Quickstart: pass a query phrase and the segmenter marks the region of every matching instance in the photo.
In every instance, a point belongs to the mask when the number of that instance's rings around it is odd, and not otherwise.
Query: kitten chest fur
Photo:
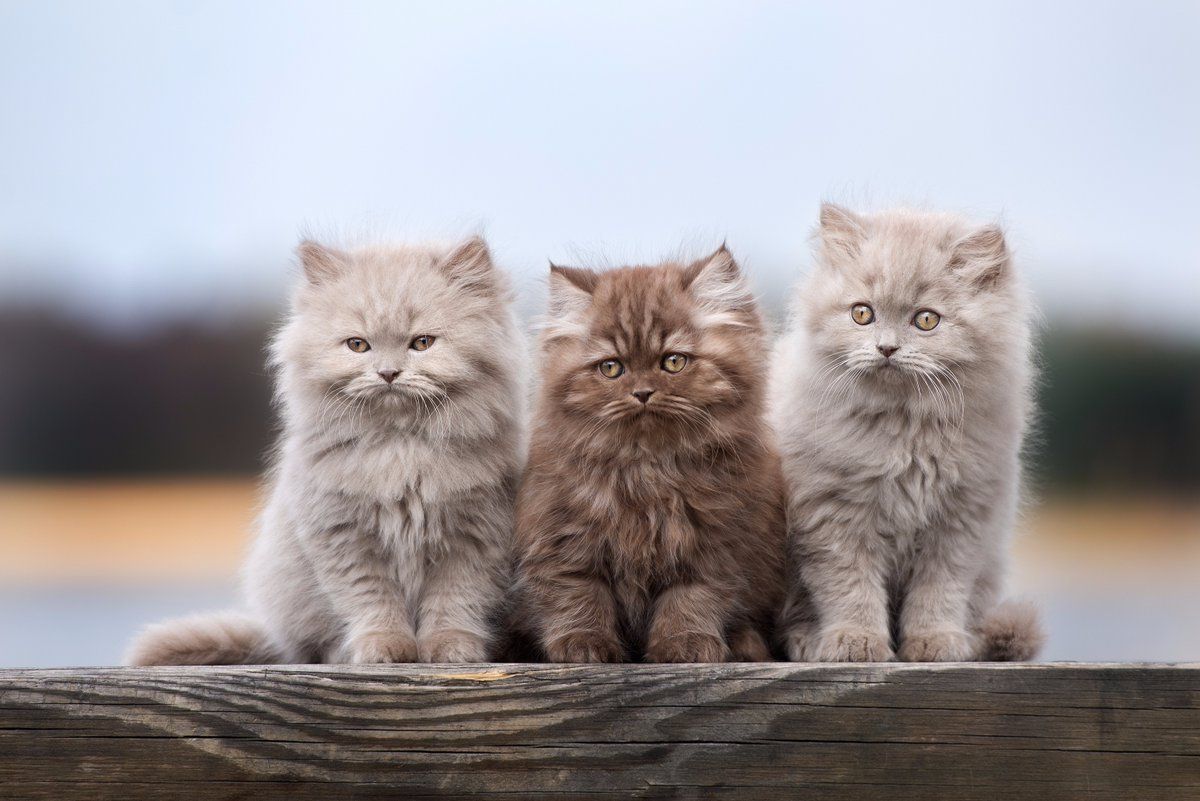
[[[423,564],[438,558],[457,535],[445,510],[459,508],[476,494],[494,486],[497,473],[513,469],[506,458],[489,458],[489,454],[511,454],[480,446],[479,440],[463,443],[429,439],[401,426],[386,426],[380,429],[364,431],[324,446],[320,437],[310,455],[300,453],[294,476],[305,497],[325,499],[318,509],[323,520],[313,527],[317,530],[352,523],[372,536],[390,559],[396,576],[414,597],[419,591]]]
[[[923,537],[935,536],[948,515],[965,505],[986,504],[985,497],[1010,482],[1016,449],[996,448],[995,444],[976,439],[957,419],[913,414],[910,409],[856,409],[846,412],[825,407],[823,413],[807,417],[812,426],[807,435],[794,439],[787,450],[790,462],[816,467],[806,478],[860,508],[870,510],[871,530],[862,532],[864,536],[877,536],[895,543],[900,557],[919,550]],[[1002,419],[998,427],[993,420],[974,423],[989,428],[1004,427]],[[836,451],[824,443],[839,442]],[[967,415],[987,417],[988,413]],[[1001,410],[988,410],[994,416]]]
[[[620,584],[634,596],[641,597],[674,579],[681,564],[691,559],[697,545],[695,531],[689,519],[690,511],[686,499],[692,483],[684,473],[668,461],[650,458],[646,461],[632,462],[613,472],[607,482],[598,482],[597,487],[601,492],[596,501],[605,507],[606,515],[615,518],[609,526],[600,521],[594,530],[603,543],[604,558],[614,582]]]

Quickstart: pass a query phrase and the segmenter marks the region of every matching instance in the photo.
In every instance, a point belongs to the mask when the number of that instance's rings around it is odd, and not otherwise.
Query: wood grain
[[[545,666],[541,665],[0,670],[0,799],[279,799],[404,798],[537,799],[541,798],[904,799],[1200,799],[1200,665],[742,665]]]

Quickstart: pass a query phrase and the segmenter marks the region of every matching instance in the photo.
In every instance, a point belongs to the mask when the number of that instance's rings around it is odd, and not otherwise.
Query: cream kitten
[[[270,479],[271,491],[244,577],[251,613],[201,616],[151,626],[135,641],[126,659],[134,665],[288,662],[485,661],[496,638],[492,623],[507,585],[515,487],[521,469],[524,350],[505,277],[494,267],[484,240],[473,237],[450,252],[427,247],[369,247],[345,252],[306,241],[297,249],[306,276],[294,297],[291,314],[271,346],[284,428]]]
[[[1034,657],[1043,640],[1034,609],[1016,604],[997,604],[1018,503],[1021,446],[1031,412],[1031,309],[999,227],[974,227],[956,216],[899,210],[867,216],[827,204],[822,208],[816,269],[797,295],[793,325],[777,346],[771,400],[788,480],[792,589],[783,617],[790,659],[826,661],[907,661],[1022,660]]]

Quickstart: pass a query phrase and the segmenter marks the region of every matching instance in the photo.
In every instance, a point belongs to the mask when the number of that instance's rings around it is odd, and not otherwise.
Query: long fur
[[[780,466],[763,413],[765,349],[762,323],[753,298],[732,256],[723,248],[705,260],[606,271],[554,268],[551,276],[550,317],[542,331],[541,386],[528,465],[518,497],[516,537],[518,561],[517,619],[544,658],[557,662],[608,662],[643,659],[665,663],[769,659],[774,615],[783,598],[784,524]],[[662,359],[673,352],[687,355],[688,363],[678,374],[665,371]],[[603,376],[597,365],[608,359],[620,359],[625,371],[615,379]],[[653,391],[644,405],[633,393]]]
[[[279,661],[281,654],[271,646],[263,625],[240,611],[195,615],[150,625],[141,631],[129,648],[124,657],[125,664],[147,666],[257,664],[267,664]]]
[[[513,501],[523,458],[522,429],[525,352],[504,275],[494,267],[484,241],[475,237],[454,248],[374,246],[345,251],[306,241],[297,250],[305,272],[289,317],[271,345],[283,428],[270,477],[270,494],[244,575],[249,617],[193,617],[148,628],[129,651],[131,664],[244,662],[248,661],[316,662],[481,661],[490,656],[498,636],[494,620],[509,581]],[[421,334],[435,338],[428,350],[416,351],[410,345]],[[362,338],[371,346],[362,353],[346,347],[349,338]]]
[[[772,417],[779,434],[790,495],[788,511],[792,585],[784,616],[791,659],[832,661],[1030,659],[1044,640],[1032,607],[997,607],[1018,506],[1021,473],[1020,452],[1031,412],[1031,308],[1001,231],[995,226],[975,226],[956,216],[901,210],[865,216],[828,204],[822,209],[816,268],[798,292],[791,326],[776,348],[771,396]],[[917,329],[913,317],[924,308],[940,313],[940,323],[929,332]],[[870,305],[875,317],[869,324],[857,324],[850,314],[856,304]]]
[[[1037,609],[1031,602],[1010,599],[1002,602],[985,614],[979,629],[981,642],[979,658],[984,661],[1028,661],[1034,659],[1045,644],[1046,636],[1041,626]]]

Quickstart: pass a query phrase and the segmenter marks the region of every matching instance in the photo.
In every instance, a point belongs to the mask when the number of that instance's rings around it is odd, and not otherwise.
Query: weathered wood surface
[[[904,665],[563,666],[541,665],[0,670],[0,799],[314,799],[525,798],[914,799],[1139,799],[1200,799],[1200,666],[1056,665]]]

